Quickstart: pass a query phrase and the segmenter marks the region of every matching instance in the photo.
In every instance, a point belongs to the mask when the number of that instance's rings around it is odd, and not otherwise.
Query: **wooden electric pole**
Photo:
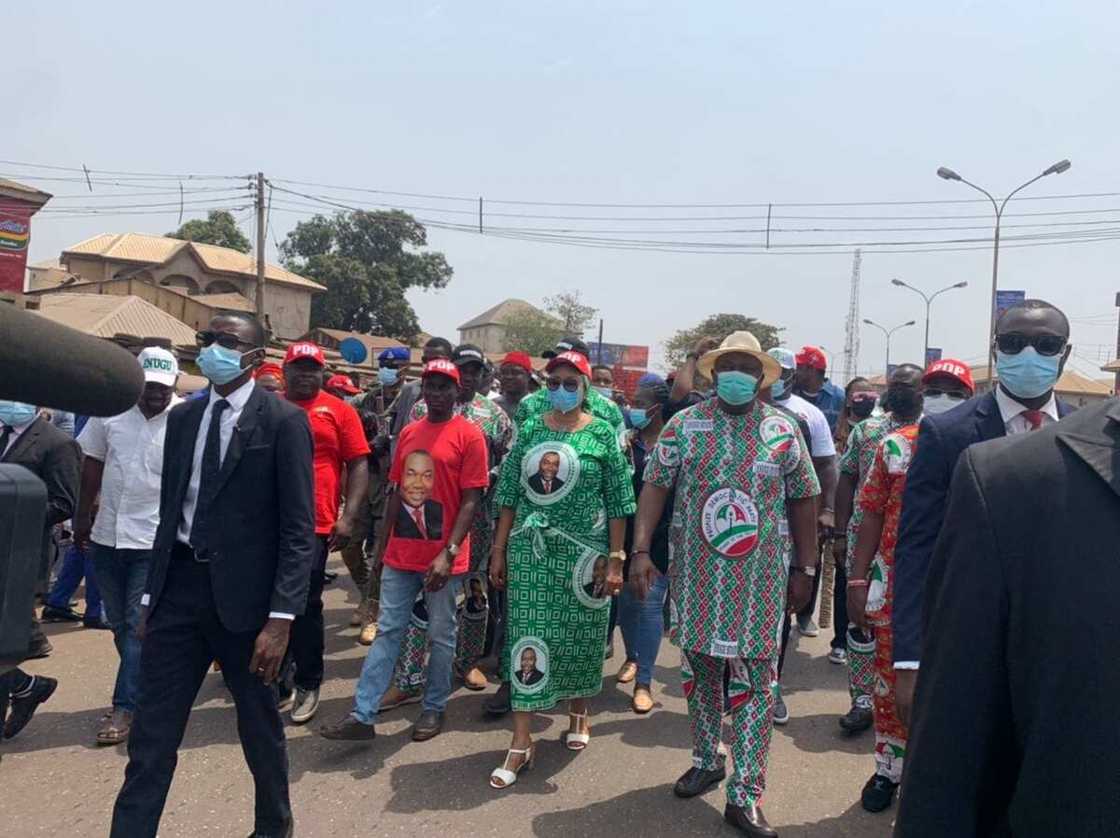
[[[265,313],[265,246],[266,230],[264,186],[264,176],[262,172],[258,172],[256,182],[256,293],[255,298],[256,314],[262,325],[267,328]]]

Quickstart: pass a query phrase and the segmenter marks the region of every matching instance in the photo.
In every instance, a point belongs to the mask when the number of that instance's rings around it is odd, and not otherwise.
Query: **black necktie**
[[[13,432],[13,428],[4,424],[0,433],[0,460],[3,460],[7,451],[7,446]]]
[[[222,415],[231,405],[224,398],[213,403],[201,464],[199,488],[196,506],[191,528],[190,542],[196,553],[203,554],[207,548],[207,537],[209,508],[217,489],[221,460],[220,429]]]

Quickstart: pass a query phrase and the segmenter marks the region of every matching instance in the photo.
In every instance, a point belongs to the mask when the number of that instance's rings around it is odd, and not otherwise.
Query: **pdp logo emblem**
[[[896,475],[906,473],[912,458],[912,449],[908,440],[902,434],[891,434],[883,441],[883,457],[888,473]]]
[[[796,439],[794,429],[790,423],[782,417],[770,416],[763,420],[760,427],[760,433],[762,441],[766,448],[771,451],[784,454],[794,446]]]
[[[730,558],[743,558],[753,551],[758,542],[758,514],[757,509],[748,495],[734,488],[716,490],[705,502],[701,516],[701,529],[704,537],[710,546],[723,556]]]

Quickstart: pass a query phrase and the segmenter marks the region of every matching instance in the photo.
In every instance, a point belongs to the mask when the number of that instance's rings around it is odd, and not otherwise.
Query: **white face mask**
[[[938,414],[943,413],[953,408],[964,401],[963,399],[945,394],[934,396],[926,396],[924,400],[923,411],[926,414]]]

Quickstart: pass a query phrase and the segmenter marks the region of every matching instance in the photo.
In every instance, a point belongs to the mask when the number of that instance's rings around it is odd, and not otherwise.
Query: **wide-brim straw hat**
[[[749,355],[757,358],[762,367],[763,377],[759,384],[759,389],[769,387],[781,377],[781,367],[777,360],[762,350],[758,340],[750,331],[735,331],[725,339],[718,348],[705,353],[697,362],[697,371],[707,378],[712,379],[714,365],[717,359],[724,355],[736,353]]]

